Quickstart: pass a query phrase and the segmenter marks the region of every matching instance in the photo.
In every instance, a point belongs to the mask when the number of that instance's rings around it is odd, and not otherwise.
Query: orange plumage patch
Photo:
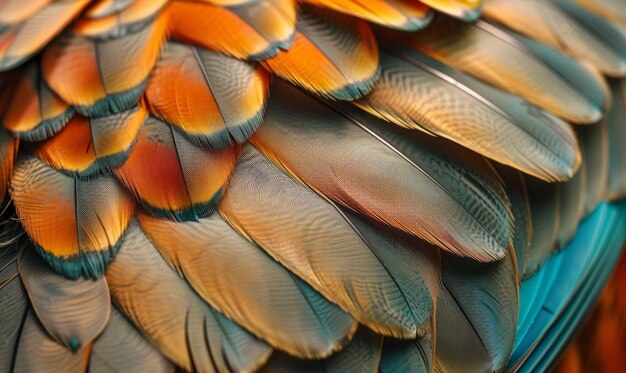
[[[52,92],[41,78],[38,64],[33,63],[28,68],[16,85],[11,96],[9,106],[2,119],[5,128],[10,131],[13,135],[29,141],[38,141],[46,139],[59,131],[73,115],[73,109]]]
[[[368,24],[361,20],[328,11],[307,8],[308,11],[300,14],[295,38],[292,47],[287,51],[282,51],[276,56],[262,62],[264,66],[278,76],[315,93],[331,98],[345,100],[353,100],[369,92],[377,76],[378,70],[378,48],[372,32]]]
[[[207,145],[214,148],[220,148],[245,141],[254,131],[260,123],[268,96],[269,76],[266,71],[258,66],[253,66],[245,62],[202,49],[175,43],[170,43],[158,63],[148,83],[146,95],[151,112],[182,130],[192,142],[201,145]]]
[[[127,6],[122,8],[107,15],[94,18],[84,17],[74,24],[73,29],[76,33],[83,36],[104,38],[121,36],[139,29],[151,21],[166,4],[168,0],[135,0]],[[106,13],[108,9],[96,10],[96,14]]]
[[[78,116],[71,120],[68,124],[59,134],[44,142],[36,144],[33,150],[40,158],[53,167],[70,174],[83,176],[98,173],[108,172],[125,161],[144,121],[148,112],[139,105],[136,109],[102,118],[87,118]]]
[[[84,7],[88,2],[88,0],[62,0],[51,3],[31,16],[23,14],[15,18],[27,17],[21,22],[11,25],[0,33],[0,71],[4,71],[17,66],[37,52],[62,30]],[[20,1],[20,6],[24,3]]]
[[[27,157],[17,162],[11,186],[11,196],[22,225],[46,260],[57,270],[71,277],[85,276],[92,277],[100,276],[110,258],[110,254],[116,250],[118,241],[129,223],[133,214],[134,203],[112,177],[103,177],[87,180],[79,180],[54,170],[35,157]]]
[[[231,147],[218,150],[203,149],[192,144],[167,124],[153,117],[149,117],[129,158],[115,173],[122,182],[140,201],[152,215],[179,220],[195,220],[212,212],[224,186],[235,166],[239,152],[239,147]]]
[[[288,47],[294,32],[296,17],[296,8],[294,0],[261,0],[230,7],[215,6],[207,2],[179,1],[173,2],[168,8],[170,19],[170,27],[173,38],[182,40],[241,59],[258,60],[275,55],[279,49]]]
[[[143,92],[145,81],[155,64],[165,37],[166,17],[158,17],[154,22],[138,32],[108,41],[97,41],[69,33],[58,39],[45,50],[42,61],[42,69],[44,77],[52,89],[67,102],[73,105],[79,113],[89,116],[102,116],[128,109],[136,103]]]
[[[387,27],[404,30],[411,31],[422,29],[429,23],[432,18],[433,14],[429,7],[415,0],[372,0],[364,1],[342,0],[304,0],[305,2],[330,9],[367,20]]]

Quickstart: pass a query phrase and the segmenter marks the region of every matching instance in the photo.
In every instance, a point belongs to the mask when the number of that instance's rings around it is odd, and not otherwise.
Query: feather
[[[421,0],[419,1],[436,10],[467,22],[474,21],[480,17],[484,0]]]
[[[447,138],[497,161],[549,181],[566,180],[573,176],[582,161],[574,133],[566,123],[516,97],[495,89],[453,70],[417,51],[404,47],[396,47],[381,56],[381,77],[370,95],[360,100],[355,104],[369,112],[403,127],[419,129]]]
[[[324,360],[310,361],[299,360],[282,353],[274,353],[266,365],[259,371],[262,373],[301,372],[312,373],[317,372],[332,373],[353,372],[374,373],[378,372],[382,346],[382,337],[361,326],[348,346],[341,351]]]
[[[16,208],[17,214],[25,230],[33,241],[37,250],[54,269],[71,278],[76,278],[80,276],[95,278],[99,277],[118,247],[120,239],[133,215],[134,203],[112,177],[101,177],[90,180],[80,180],[64,175],[46,165],[35,157],[27,156],[17,161],[11,187],[11,196]]]
[[[3,126],[15,136],[28,141],[39,141],[44,140],[59,132],[74,115],[74,110],[49,89],[43,80],[37,63],[33,62],[29,65],[14,89],[2,120]]]
[[[372,0],[365,3],[357,1],[347,0],[304,0],[305,2],[356,17],[391,28],[407,31],[415,31],[425,28],[430,22],[433,16],[433,11],[420,2],[408,0]]]
[[[122,8],[107,16],[100,16],[95,19],[88,17],[84,17],[78,20],[73,26],[73,31],[78,35],[86,37],[101,39],[109,39],[118,38],[131,33],[137,32],[148,25],[156,18],[163,7],[167,4],[167,0],[135,0],[130,4]]]
[[[74,117],[57,135],[32,147],[35,154],[47,164],[71,176],[82,177],[109,173],[126,161],[133,145],[136,141],[141,127],[147,115],[146,111],[141,105],[130,110],[105,117],[97,118]]]
[[[415,340],[406,341],[396,340],[388,338],[384,340],[380,369],[380,373],[409,372],[433,372],[433,366],[435,347],[435,327],[434,316],[429,323],[425,335]]]
[[[438,15],[434,20],[434,24],[420,33],[403,35],[393,34],[394,38],[403,44],[421,51],[449,66],[462,71],[505,91],[518,95],[531,103],[557,115],[570,122],[585,124],[598,122],[602,115],[602,111],[607,103],[605,84],[600,76],[571,58],[549,47],[482,21],[472,24],[468,24]]]
[[[123,11],[135,2],[134,0],[95,0],[86,10],[82,15],[86,17],[92,19],[96,19],[106,17],[119,12]]]
[[[525,275],[526,268],[532,237],[531,207],[525,179],[522,173],[516,170],[500,165],[494,165],[498,173],[502,177],[507,194],[511,203],[511,208],[513,215],[514,226],[513,247],[515,254],[518,271],[518,275],[522,280]]]
[[[608,182],[606,189],[606,197],[611,200],[616,200],[626,195],[626,147],[623,145],[626,138],[626,80],[618,81],[611,81],[610,84],[612,90],[613,102],[611,110],[607,113],[606,122],[607,126],[608,148],[609,153],[608,160],[609,163]]]
[[[236,163],[240,147],[233,147],[216,150],[206,149],[195,146],[178,133],[174,131],[172,127],[153,117],[148,117],[140,133],[136,144],[127,161],[119,168],[114,171],[119,180],[128,188],[145,208],[154,216],[176,220],[194,220],[207,215],[214,211],[215,205]]]
[[[47,83],[63,100],[73,105],[75,110],[84,116],[105,116],[128,109],[137,103],[145,88],[145,82],[156,62],[165,35],[166,17],[158,17],[153,23],[138,32],[108,41],[96,41],[68,32],[51,44],[45,51],[42,58],[42,72]]]
[[[74,353],[48,336],[32,310],[29,310],[24,321],[16,351],[15,360],[12,372],[19,373],[44,372],[57,372],[78,373],[86,371],[89,359],[89,353],[91,345],[86,346]]]
[[[452,252],[484,261],[502,258],[511,236],[510,213],[503,202],[471,172],[447,162],[427,147],[431,139],[410,141],[400,136],[390,138],[382,132],[394,130],[375,118],[346,106],[338,107],[318,100],[284,84],[276,86],[264,123],[251,140],[263,153],[320,193],[340,204],[421,238]]]
[[[296,4],[294,0],[263,0],[244,2],[239,1],[231,2],[198,1],[181,0],[172,2],[168,8],[170,19],[169,27],[173,38],[184,41],[240,59],[255,60],[260,60],[276,55],[280,49],[286,49],[290,47],[295,30],[296,18]]]
[[[442,283],[437,304],[436,349],[435,371],[502,371],[506,366],[514,344],[518,313],[518,282],[515,258],[512,252],[502,261],[494,263],[479,263],[456,257],[446,253],[442,253]]]
[[[9,182],[13,173],[14,162],[17,152],[19,143],[17,139],[9,135],[7,132],[0,128],[0,200],[3,200],[8,189]]]
[[[403,293],[418,327],[418,336],[423,336],[430,327],[430,321],[433,316],[440,279],[440,263],[438,250],[422,241],[385,225],[359,215],[346,208],[340,207],[341,212],[352,226],[368,244],[372,251],[385,267]]]
[[[527,256],[526,268],[525,272],[527,276],[534,274],[550,255],[552,254],[555,244],[559,227],[560,209],[559,204],[560,198],[560,188],[559,184],[548,184],[526,176],[526,183],[528,190],[532,220],[532,238]]]
[[[604,73],[613,76],[622,76],[626,71],[626,56],[622,50],[614,49],[608,35],[597,31],[596,26],[600,25],[600,21],[596,19],[590,22],[597,22],[594,26],[578,21],[561,8],[554,2],[548,2],[537,0],[492,0],[485,3],[484,16],[488,19],[499,22],[520,33],[561,51],[575,58],[589,62]],[[603,27],[613,27],[602,22]]]
[[[586,191],[585,214],[590,213],[601,200],[604,199],[609,177],[609,138],[607,118],[606,117],[594,126],[588,126],[577,128],[577,133],[580,140],[582,150],[585,161],[583,165],[585,176],[585,185],[584,190]]]
[[[275,57],[262,61],[263,65],[273,73],[282,78],[324,97],[342,100],[352,100],[360,97],[369,92],[378,76],[378,48],[372,32],[368,24],[364,21],[327,10],[306,7],[299,15],[297,30],[290,50],[279,52]]]
[[[340,348],[352,337],[357,325],[352,318],[288,271],[252,243],[239,235],[216,213],[197,222],[178,223],[160,220],[139,214],[139,221],[144,231],[170,266],[183,275],[198,294],[218,310],[235,322],[266,341],[274,347],[303,358],[324,358]]]
[[[53,1],[51,0],[32,0],[28,1],[16,0],[4,0],[0,5],[0,30],[6,27],[20,23],[33,16],[47,5]]]
[[[584,167],[582,167],[572,179],[564,183],[559,184],[559,200],[558,204],[559,208],[559,225],[556,238],[556,247],[560,249],[564,248],[567,243],[575,236],[580,220],[584,217],[585,201],[585,182]]]
[[[567,13],[571,18],[576,20],[580,25],[588,29],[589,32],[600,38],[600,41],[611,51],[615,54],[616,58],[615,65],[610,64],[606,67],[599,65],[601,71],[607,75],[614,77],[622,77],[626,76],[626,28],[615,24],[603,17],[592,12],[570,0],[555,0],[555,4]]]
[[[170,42],[157,64],[148,82],[146,96],[150,109],[153,114],[174,125],[194,144],[219,148],[244,142],[260,125],[268,96],[269,74],[263,69],[232,58],[196,47]]]
[[[108,325],[103,334],[96,339],[91,352],[89,366],[89,373],[108,373],[112,371],[119,372],[131,369],[136,373],[174,373],[174,365],[170,362],[153,346],[133,326],[120,312],[113,307]]]
[[[418,318],[413,315],[415,303],[407,301],[418,299],[412,294],[406,295],[404,285],[400,286],[389,271],[388,264],[378,257],[367,237],[363,237],[336,207],[281,171],[252,147],[246,147],[228,189],[219,205],[220,211],[235,228],[253,240],[275,259],[305,281],[330,301],[337,304],[357,320],[380,334],[396,336],[402,338],[415,338]],[[427,309],[427,305],[419,304]]]
[[[50,3],[38,11],[33,16],[25,15],[24,21],[12,25],[4,29],[0,26],[0,72],[9,70],[18,66],[35,54],[59,33],[67,24],[73,20],[88,3],[88,0],[59,0]],[[19,1],[20,8],[24,5],[24,1]],[[24,6],[23,11],[29,8]],[[2,10],[0,13],[5,14]],[[15,1],[8,1],[12,3]]]
[[[595,13],[602,16],[615,21],[619,22],[626,23],[626,11],[621,0],[574,0],[575,3],[581,5]]]
[[[106,274],[112,297],[118,309],[130,319],[146,338],[158,347],[165,356],[186,371],[251,371],[265,363],[272,351],[269,347],[223,316],[201,300],[182,278],[170,269],[166,263],[142,232],[138,224],[132,222],[121,249],[115,260],[109,267]]]
[[[34,250],[26,250],[18,259],[19,270],[20,276],[30,298],[33,310],[43,327],[56,342],[74,351],[90,344],[105,328],[108,322],[111,310],[109,290],[103,277],[94,281],[85,279],[69,280],[52,270],[39,256]]]
[[[25,290],[20,280],[17,262],[17,257],[19,248],[15,241],[0,249],[0,300],[0,336],[0,371],[5,372],[10,372],[14,361],[14,354],[28,309],[28,298]]]

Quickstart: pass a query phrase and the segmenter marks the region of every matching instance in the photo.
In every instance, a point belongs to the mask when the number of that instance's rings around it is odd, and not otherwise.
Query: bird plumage
[[[606,281],[626,234],[626,155],[622,145],[626,131],[626,16],[616,0],[205,0],[0,0],[0,196],[6,196],[0,227],[0,371],[277,372],[287,371],[442,372],[546,369],[554,360]]]

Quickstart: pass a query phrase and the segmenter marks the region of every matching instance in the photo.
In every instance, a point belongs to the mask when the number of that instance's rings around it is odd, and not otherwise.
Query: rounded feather
[[[262,61],[263,66],[278,76],[284,79],[322,96],[340,100],[352,100],[367,94],[378,77],[378,48],[373,34],[368,24],[364,21],[330,11],[308,6],[299,15],[296,32],[293,44],[289,50],[279,52],[275,57]]]
[[[87,118],[80,116],[74,117],[60,133],[45,141],[32,146],[33,152],[47,164],[71,176],[85,177],[109,173],[125,162],[136,140],[140,130],[147,116],[147,112],[141,105],[130,110],[100,118]]]
[[[105,280],[101,278],[95,281],[84,279],[70,280],[55,272],[45,263],[33,249],[28,249],[18,259],[20,276],[29,296],[33,310],[44,328],[55,341],[70,349],[74,352],[90,344],[105,328],[109,320],[111,309],[109,290]]]
[[[217,4],[213,1],[182,1],[172,2],[168,8],[168,12],[170,19],[169,25],[173,38],[184,41],[240,59],[255,60],[260,60],[276,55],[280,49],[289,49],[294,33],[296,21],[296,0],[259,0],[234,3],[223,3]]]
[[[82,115],[100,117],[124,111],[135,105],[143,93],[146,81],[155,64],[166,33],[166,18],[162,16],[156,18],[152,23],[139,31],[122,37],[106,41],[92,40],[69,31],[53,42],[45,51],[42,58],[42,71],[47,84],[66,102],[73,105],[75,110]]]
[[[151,112],[177,128],[194,144],[216,148],[221,148],[246,141],[261,123],[267,99],[270,76],[264,69],[226,56],[196,47],[170,42],[157,64],[148,82],[146,96]]]
[[[113,172],[118,178],[139,201],[150,214],[158,217],[176,220],[196,220],[213,212],[231,173],[235,166],[239,152],[239,146],[214,150],[198,147],[192,144],[169,125],[153,117],[148,117],[139,135],[137,142],[125,163]]]
[[[132,200],[112,177],[100,177],[89,180],[80,180],[65,175],[46,165],[36,157],[26,156],[17,162],[11,186],[11,195],[19,219],[25,230],[33,241],[37,250],[54,269],[71,278],[76,278],[80,276],[95,278],[100,277],[112,256],[117,250],[121,238],[133,214],[134,204]]]

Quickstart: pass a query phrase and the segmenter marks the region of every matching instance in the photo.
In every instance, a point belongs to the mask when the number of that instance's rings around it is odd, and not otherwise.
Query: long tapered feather
[[[571,122],[587,124],[597,122],[600,118],[607,101],[605,85],[601,77],[569,57],[551,48],[483,21],[472,24],[468,24],[438,15],[431,27],[414,35],[403,35],[393,34],[393,38],[406,45],[416,48],[451,67],[458,69],[501,89],[521,96],[526,100]]]
[[[623,146],[623,142],[626,137],[626,79],[619,81],[614,81],[610,82],[613,99],[613,105],[606,118],[609,156],[608,157],[609,165],[608,180],[606,190],[606,197],[612,200],[616,200],[626,195],[626,147]]]
[[[89,2],[88,0],[62,0],[49,3],[30,17],[26,16],[20,23],[13,24],[4,29],[0,27],[0,72],[9,70],[21,64],[40,50],[62,30]],[[20,1],[20,6],[24,6],[23,1]],[[27,6],[22,9],[27,10]]]
[[[407,341],[396,340],[388,338],[384,340],[382,355],[380,365],[380,373],[407,372],[432,372],[434,359],[435,347],[435,323],[434,318],[429,322],[429,326],[424,335],[415,340]]]
[[[626,11],[621,0],[572,0],[577,4],[579,4],[596,13],[610,19],[614,20],[618,22],[626,23]]]
[[[140,130],[147,116],[147,112],[141,105],[127,111],[100,118],[87,118],[80,116],[76,116],[55,136],[43,142],[35,144],[32,148],[34,153],[47,164],[71,176],[83,177],[109,173],[124,163],[137,139]]]
[[[305,2],[360,18],[375,23],[391,28],[407,31],[413,31],[422,29],[428,25],[433,16],[433,11],[431,10],[421,2],[408,0],[373,0],[366,3],[357,1],[345,0],[305,0]]]
[[[262,152],[317,191],[338,203],[421,238],[452,252],[484,261],[502,258],[511,235],[510,220],[505,203],[501,200],[478,179],[461,175],[467,171],[440,158],[425,147],[430,140],[422,140],[423,144],[408,141],[401,136],[394,136],[400,147],[390,139],[384,139],[374,131],[385,128],[385,124],[373,117],[348,107],[343,107],[339,111],[294,88],[276,84],[264,124],[251,140]]]
[[[496,263],[477,263],[443,253],[442,258],[442,286],[440,290],[437,317],[437,334],[435,370],[444,372],[465,371],[502,371],[506,366],[514,344],[518,312],[518,280],[514,254],[511,252],[505,259]]]
[[[101,16],[95,19],[87,17],[83,17],[73,24],[73,31],[82,36],[101,39],[119,38],[130,33],[139,31],[153,20],[168,2],[167,0],[134,0],[127,6],[117,10],[112,14]]]
[[[516,97],[497,90],[460,73],[417,51],[406,47],[395,47],[381,56],[382,75],[371,94],[358,101],[358,106],[382,118],[404,127],[420,129],[449,139],[499,162],[509,165],[546,180],[565,180],[571,177],[580,165],[581,159],[575,135],[566,123]]]
[[[374,373],[378,371],[380,360],[383,340],[381,336],[361,326],[348,346],[341,351],[324,360],[318,361],[313,361],[299,360],[282,353],[275,353],[264,367],[259,371],[262,373],[301,372],[318,373],[339,373],[352,371],[357,372],[370,373]]]
[[[340,100],[353,100],[369,92],[378,75],[378,48],[372,32],[368,24],[361,20],[322,9],[307,7],[299,15],[297,30],[290,50],[279,52],[275,57],[262,61],[262,65],[278,76],[315,93],[322,96]]]
[[[118,248],[120,239],[132,217],[134,204],[132,200],[112,177],[100,177],[90,180],[79,180],[65,175],[49,167],[35,157],[27,156],[17,162],[11,188],[11,196],[21,223],[39,251],[53,268],[71,278],[81,276],[97,278],[102,274],[107,264]]]
[[[559,200],[558,204],[559,208],[559,225],[556,238],[556,246],[560,249],[565,248],[566,244],[575,236],[580,220],[583,218],[585,210],[585,191],[586,175],[583,166],[572,179],[564,183],[559,184]]]
[[[4,372],[11,371],[14,361],[14,354],[29,307],[28,297],[20,279],[18,270],[17,259],[19,251],[19,245],[15,241],[10,245],[6,245],[0,249],[0,298],[2,301],[0,304],[0,335],[4,336],[0,340],[0,370]],[[14,237],[4,237],[3,233],[2,239]]]
[[[75,351],[90,344],[104,329],[108,322],[111,310],[109,290],[103,277],[94,281],[85,279],[69,280],[52,270],[32,248],[24,252],[18,260],[20,276],[26,289],[34,311],[43,327],[54,340],[68,348]]]
[[[514,225],[513,247],[515,254],[518,270],[518,275],[520,279],[524,279],[532,238],[532,227],[531,204],[524,175],[520,172],[505,166],[495,164],[495,166],[499,175],[502,177],[508,197],[511,203],[511,208],[514,219]]]
[[[614,49],[607,36],[584,23],[578,21],[556,5],[556,3],[537,0],[492,0],[485,3],[484,14],[488,19],[501,23],[518,32],[562,51],[574,57],[588,62],[600,69],[603,73],[614,76],[622,76],[626,71],[626,56],[623,51]]]
[[[184,0],[172,2],[168,9],[172,37],[181,40],[240,59],[259,60],[274,56],[281,49],[286,49],[290,47],[294,35],[296,20],[296,4],[294,0],[267,0],[235,2],[230,4],[216,4],[212,1],[195,1]]]
[[[608,117],[606,117],[594,126],[577,128],[577,133],[580,141],[584,159],[585,186],[584,189],[586,193],[585,214],[592,212],[596,205],[604,198],[609,178],[609,133],[607,128],[608,124]]]
[[[42,69],[44,78],[50,87],[66,102],[73,105],[76,111],[86,116],[104,116],[126,110],[135,105],[143,93],[147,77],[155,65],[166,31],[166,17],[161,16],[141,31],[108,41],[97,41],[68,32],[51,44],[45,51],[42,58]]]
[[[169,125],[153,117],[148,117],[139,135],[137,142],[127,160],[122,166],[114,171],[119,180],[128,188],[149,213],[155,216],[177,220],[194,220],[208,215],[212,212],[236,163],[239,152],[238,146],[214,150],[198,147],[192,144]]]
[[[94,343],[90,354],[89,373],[107,373],[113,371],[120,372],[132,368],[133,372],[140,373],[174,373],[174,365],[168,360],[151,344],[140,333],[120,312],[113,307],[108,325],[103,333]]]
[[[201,300],[191,288],[171,269],[146,237],[137,223],[132,222],[118,255],[107,271],[106,276],[115,304],[151,342],[155,344],[166,357],[185,370],[208,371],[251,371],[261,366],[267,359],[272,351],[269,347],[223,316]]]
[[[53,0],[33,0],[25,2],[21,0],[5,0],[0,5],[0,29],[20,23],[36,14],[39,11],[49,4]]]
[[[252,135],[261,122],[267,98],[270,75],[259,66],[253,66],[241,61],[196,47],[173,43],[169,43],[151,76],[146,89],[146,96],[151,112],[181,130],[195,144],[219,148],[242,142]]]
[[[1,121],[5,128],[15,136],[28,141],[40,141],[48,138],[61,130],[74,114],[74,110],[53,92],[49,88],[43,80],[37,63],[33,62],[27,68],[17,85],[7,104],[7,108]]]
[[[560,207],[559,209],[560,193],[560,188],[559,184],[549,184],[527,177],[526,182],[528,190],[532,220],[532,238],[527,256],[526,268],[525,270],[526,276],[534,274],[551,254],[555,247],[559,227]]]
[[[244,149],[241,159],[227,191],[219,204],[220,211],[233,226],[253,240],[275,259],[304,280],[328,299],[337,304],[356,319],[378,333],[403,338],[412,338],[416,336],[420,318],[414,316],[419,310],[414,310],[416,297],[411,294],[406,294],[390,272],[385,261],[377,256],[368,238],[360,235],[339,210],[333,205],[277,168],[254,148],[249,146]],[[428,304],[417,304],[427,310]]]
[[[344,346],[355,331],[357,325],[351,317],[326,300],[318,293],[271,258],[253,243],[240,236],[217,214],[196,222],[177,223],[160,220],[139,214],[139,221],[145,232],[168,263],[185,277],[196,291],[208,302],[221,312],[273,346],[296,356],[307,358],[323,358]]]

